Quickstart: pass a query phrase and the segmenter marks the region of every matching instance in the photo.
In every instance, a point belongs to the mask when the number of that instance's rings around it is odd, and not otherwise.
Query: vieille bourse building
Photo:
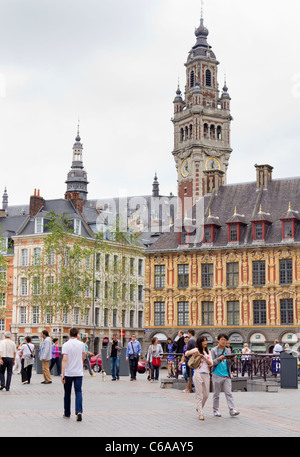
[[[232,119],[230,111],[230,97],[226,83],[219,93],[217,72],[219,62],[207,41],[208,31],[201,17],[200,25],[195,31],[196,43],[190,51],[186,64],[186,83],[184,100],[179,86],[174,101],[174,148],[173,152],[178,178],[178,195],[183,211],[177,213],[177,222],[170,220],[170,228],[146,252],[145,279],[145,330],[148,343],[155,334],[164,345],[168,337],[175,338],[179,330],[195,329],[196,336],[206,334],[210,345],[215,345],[219,331],[228,333],[233,348],[240,350],[245,342],[249,343],[252,351],[265,352],[272,350],[275,338],[292,346],[297,343],[300,335],[300,216],[299,212],[300,178],[272,180],[273,168],[269,165],[255,165],[256,175],[252,183],[227,184],[227,170],[231,153],[230,126]],[[202,208],[202,218],[195,215],[198,205]]]

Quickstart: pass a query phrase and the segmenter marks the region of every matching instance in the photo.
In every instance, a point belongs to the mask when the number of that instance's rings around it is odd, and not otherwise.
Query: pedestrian
[[[175,359],[175,356],[173,355],[169,355],[167,356],[168,366],[168,378],[175,377],[174,370],[173,372],[173,367]],[[168,354],[173,354],[174,352],[174,347],[173,340],[170,338],[168,338],[167,343],[167,350]]]
[[[243,378],[247,369],[248,376],[250,376],[251,372],[251,368],[250,357],[251,351],[249,348],[247,343],[244,343],[244,346],[242,350],[242,358],[241,356],[242,364],[242,376]]]
[[[188,366],[188,362],[190,357],[185,357],[186,371],[187,387],[181,392],[188,393],[192,393],[192,386],[193,388],[192,381],[192,373],[193,369]],[[186,347],[186,351],[185,352],[195,348],[196,346],[195,332],[193,329],[189,329],[188,332],[188,337],[189,339]]]
[[[17,349],[15,343],[11,339],[11,334],[8,330],[4,334],[4,339],[0,343],[0,390],[4,390],[9,391],[10,389],[11,380],[13,372],[13,366],[14,366]],[[6,383],[5,380],[5,373],[7,370]]]
[[[183,350],[182,348],[183,353],[181,357],[181,359],[179,363],[180,368],[181,372],[183,372],[183,368],[182,365],[184,364],[185,367],[185,353],[187,349],[187,345],[190,337],[186,336],[184,338],[184,343]],[[188,382],[187,372],[185,368],[184,375],[185,381]]]
[[[31,377],[32,375],[32,369],[34,361],[34,355],[35,351],[34,346],[31,341],[32,341],[30,336],[26,336],[24,342],[21,347],[21,361],[22,369],[21,373],[22,377],[21,382],[22,380],[22,384],[30,384]]]
[[[77,417],[76,421],[82,421],[83,406],[82,391],[83,369],[83,360],[86,356],[84,343],[77,339],[79,331],[77,328],[70,328],[70,338],[62,347],[62,370],[61,377],[64,388],[64,418],[70,418],[71,414],[71,400],[72,386],[74,382],[75,398],[75,413]]]
[[[42,367],[44,379],[45,380],[40,383],[45,384],[51,384],[52,380],[49,367],[50,361],[52,357],[52,349],[51,340],[49,336],[49,334],[47,330],[43,330],[42,333],[42,342],[39,351],[39,358],[42,362]]]
[[[221,417],[219,409],[219,400],[221,389],[223,388],[229,410],[230,416],[236,416],[240,413],[236,410],[232,393],[231,369],[232,359],[237,356],[231,352],[226,346],[226,342],[228,338],[226,334],[222,333],[217,337],[218,345],[211,350],[213,365],[213,372],[212,377],[214,389],[213,400],[213,409],[215,417]]]
[[[161,359],[163,354],[163,350],[161,344],[158,343],[158,339],[157,337],[153,337],[151,341],[151,345],[149,347],[147,355],[147,361],[149,362],[151,369],[151,382],[158,382],[159,378],[159,368],[161,365]]]
[[[57,368],[57,375],[60,376],[61,374],[61,363],[60,356],[59,345],[58,347],[59,342],[58,338],[53,338],[52,347],[52,356],[50,366],[50,374],[55,364]]]
[[[94,352],[93,354],[90,350],[89,352],[88,341],[88,337],[84,337],[83,340],[82,340],[85,346],[86,358],[84,362],[84,366],[88,369],[90,376],[95,377],[96,375],[92,370],[90,360],[91,357],[94,356]]]
[[[273,354],[278,355],[283,351],[283,349],[281,345],[280,346],[279,341],[277,338],[274,342]]]
[[[111,372],[112,378],[111,380],[114,381],[119,380],[120,360],[121,351],[122,347],[121,343],[119,343],[118,339],[117,334],[114,334],[113,337],[112,341],[109,342],[107,348],[107,359],[110,359]]]
[[[17,346],[17,351],[15,359],[15,363],[13,369],[13,374],[21,374],[22,367],[21,364],[21,346],[25,340],[25,338],[23,342],[20,341],[18,348]]]
[[[142,353],[142,349],[140,344],[138,340],[137,342],[135,334],[131,334],[131,339],[127,346],[126,355],[126,361],[130,360],[129,361],[130,375],[130,381],[132,381],[136,380],[136,376],[138,365],[139,357]]]
[[[208,342],[206,336],[199,336],[196,342],[196,347],[186,352],[186,356],[190,357],[194,354],[198,354],[201,358],[199,366],[196,368],[194,368],[194,374],[193,378],[195,387],[196,397],[196,409],[199,414],[199,419],[204,421],[203,409],[207,400],[209,396],[210,386],[210,368],[212,365],[212,357],[210,352],[207,347]]]
[[[174,343],[175,352],[178,354],[182,355],[184,351],[183,350],[183,349],[185,342],[184,332],[180,330],[179,332],[178,330],[178,338],[175,344]]]

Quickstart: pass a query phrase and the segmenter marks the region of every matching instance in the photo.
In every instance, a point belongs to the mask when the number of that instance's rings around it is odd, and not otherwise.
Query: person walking
[[[116,333],[115,335],[114,333],[112,341],[109,342],[107,348],[107,359],[110,359],[111,373],[112,377],[112,381],[114,381],[119,380],[120,358],[122,346],[120,342],[119,344],[118,338]]]
[[[248,376],[250,376],[251,372],[250,356],[251,352],[249,348],[247,343],[244,343],[244,346],[242,350],[242,358],[241,356],[242,364],[242,376],[243,378],[247,369]]]
[[[21,362],[21,347],[23,343],[24,342],[20,342],[17,348],[17,351],[15,359],[15,363],[13,367],[13,374],[21,374],[22,367]],[[25,342],[25,339],[24,340]]]
[[[185,390],[182,391],[185,393],[192,393],[192,386],[193,388],[192,381],[192,373],[193,369],[188,366],[188,362],[190,357],[185,357],[186,371],[187,386]],[[189,339],[186,347],[186,351],[190,351],[190,350],[195,348],[196,346],[195,332],[192,328],[188,330],[188,335]]]
[[[43,330],[42,333],[42,340],[43,340],[39,350],[39,358],[42,362],[42,367],[44,379],[45,380],[40,383],[45,384],[51,384],[52,382],[51,374],[50,373],[49,364],[52,357],[52,349],[51,340],[49,336],[49,334],[47,330]]]
[[[59,345],[58,347],[59,342],[58,338],[53,338],[52,347],[52,356],[49,371],[50,369],[50,373],[54,366],[56,365],[57,369],[57,375],[60,376],[61,374],[61,363],[60,356]]]
[[[4,339],[0,343],[0,390],[4,390],[9,391],[10,389],[11,380],[13,372],[13,366],[14,366],[17,349],[15,343],[11,339],[11,333],[8,331],[4,333]],[[7,370],[6,383],[5,380],[5,373]]]
[[[130,381],[132,381],[136,380],[136,376],[138,364],[139,357],[142,353],[142,349],[139,341],[136,341],[136,337],[135,334],[131,334],[131,339],[127,346],[126,353],[126,361],[130,360],[129,361],[130,375]]]
[[[34,346],[31,341],[32,341],[30,336],[26,336],[24,342],[21,347],[21,363],[22,367],[21,374],[22,379],[21,377],[22,384],[30,384],[30,382],[32,374],[32,369],[34,361],[34,355],[35,351]]]
[[[159,378],[159,368],[161,364],[161,358],[163,354],[163,350],[161,344],[158,343],[158,339],[159,338],[156,337],[152,338],[151,344],[149,347],[147,355],[147,361],[149,362],[151,369],[151,382],[158,382]]]
[[[207,347],[208,342],[206,336],[199,336],[196,342],[196,347],[186,352],[185,356],[190,357],[194,354],[198,354],[201,358],[200,363],[198,367],[194,369],[194,374],[193,379],[195,387],[196,397],[196,409],[199,414],[199,419],[204,421],[203,409],[207,400],[209,396],[210,386],[210,368],[212,365],[212,357],[210,352]]]
[[[237,356],[231,352],[226,346],[226,342],[228,338],[226,334],[220,333],[217,339],[218,345],[211,350],[213,365],[213,372],[212,377],[214,389],[213,400],[213,409],[215,417],[221,417],[221,414],[219,410],[219,399],[222,386],[224,392],[229,410],[230,416],[236,416],[241,414],[236,410],[232,393],[231,369],[232,359]]]
[[[174,370],[173,372],[173,367],[175,359],[175,356],[173,355],[169,355],[167,356],[168,366],[168,378],[175,377]],[[173,340],[170,338],[168,338],[167,343],[167,350],[168,354],[173,354],[174,352],[174,347]]]
[[[61,379],[64,386],[64,418],[70,418],[71,414],[71,400],[72,386],[74,383],[75,397],[75,413],[78,421],[82,421],[83,406],[82,391],[83,369],[83,360],[86,357],[85,346],[83,342],[77,339],[79,331],[77,328],[70,328],[70,338],[62,347],[62,368]]]
[[[95,377],[96,375],[97,374],[93,373],[91,366],[90,359],[95,354],[90,351],[89,350],[88,341],[88,337],[84,337],[82,340],[85,346],[86,358],[84,362],[84,366],[88,369],[90,376]]]

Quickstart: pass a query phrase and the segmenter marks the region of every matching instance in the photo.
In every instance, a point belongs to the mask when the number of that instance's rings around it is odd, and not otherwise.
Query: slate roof
[[[267,189],[257,189],[256,181],[254,182],[226,185],[220,187],[216,195],[209,195],[204,198],[204,214],[201,222],[195,225],[199,236],[189,239],[193,241],[186,245],[180,245],[178,234],[174,228],[168,233],[162,235],[146,252],[154,252],[167,250],[198,249],[204,249],[231,248],[272,245],[280,245],[288,243],[300,243],[300,178],[288,178],[269,181]],[[214,228],[214,242],[208,245],[202,243],[202,230],[201,223],[210,224],[209,211],[213,220],[218,222],[220,226]],[[282,219],[295,219],[295,235],[294,240],[282,240]],[[266,221],[266,233],[264,241],[253,241],[252,221]],[[228,223],[240,223],[240,242],[228,243]]]

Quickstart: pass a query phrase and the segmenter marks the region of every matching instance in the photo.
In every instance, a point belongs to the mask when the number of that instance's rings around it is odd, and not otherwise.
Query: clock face
[[[190,164],[190,160],[189,159],[185,159],[182,163],[181,168],[181,173],[183,177],[187,177],[189,175],[191,166]]]
[[[206,167],[206,170],[220,170],[220,162],[215,158],[211,158],[207,159],[205,167]]]

